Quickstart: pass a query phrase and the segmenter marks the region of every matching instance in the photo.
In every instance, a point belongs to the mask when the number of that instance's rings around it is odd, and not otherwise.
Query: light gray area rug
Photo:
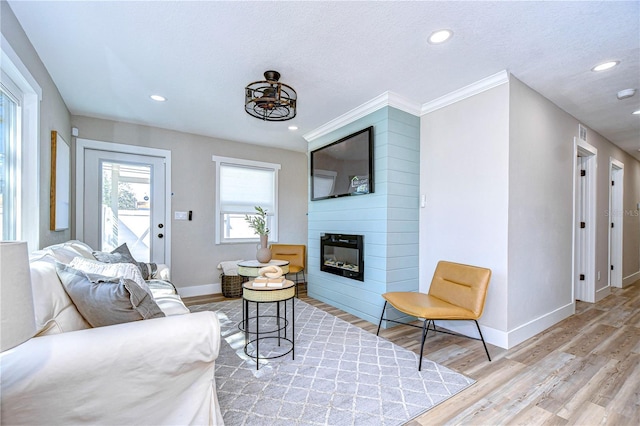
[[[295,361],[290,353],[282,357],[260,362],[260,369],[256,370],[255,361],[244,354],[244,333],[237,328],[242,318],[242,306],[240,299],[190,307],[192,312],[207,310],[218,312],[222,333],[220,354],[216,362],[215,375],[220,406],[226,425],[401,425],[473,384],[473,380],[424,358],[421,372],[417,371],[418,355],[295,298]],[[284,352],[290,348],[285,341],[277,348],[277,338],[259,344],[260,353],[266,356]],[[275,315],[275,303],[260,305],[260,315]],[[275,327],[271,319],[260,322],[261,327]],[[251,303],[251,316],[255,315],[255,304]],[[287,306],[290,317],[291,302]]]

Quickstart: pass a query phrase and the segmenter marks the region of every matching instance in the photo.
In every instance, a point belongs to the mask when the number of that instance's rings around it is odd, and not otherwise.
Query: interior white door
[[[576,250],[574,282],[575,295],[575,299],[584,301],[588,299],[585,277],[587,266],[587,254],[586,221],[586,188],[585,181],[581,175],[581,171],[586,170],[586,158],[578,156],[576,164],[576,216],[575,220],[576,232],[575,250]]]
[[[574,293],[575,299],[595,304],[597,297],[603,297],[610,293],[608,285],[604,287],[596,288],[596,276],[597,278],[595,257],[596,239],[596,205],[597,149],[590,145],[585,141],[576,139],[574,141],[576,148],[575,200],[575,223],[574,260],[575,268],[574,275],[575,279],[574,286]]]
[[[135,260],[146,262],[165,263],[166,243],[166,227],[164,222],[166,215],[166,174],[164,158],[151,156],[99,150],[87,148],[84,152],[83,219],[83,238],[86,243],[102,251],[110,251],[126,242]]]
[[[608,214],[610,220],[609,235],[609,261],[610,269],[609,282],[611,286],[615,287],[622,288],[622,242],[624,219],[623,192],[624,178],[624,172],[623,163],[610,158],[610,178],[611,182],[610,191],[610,206]]]

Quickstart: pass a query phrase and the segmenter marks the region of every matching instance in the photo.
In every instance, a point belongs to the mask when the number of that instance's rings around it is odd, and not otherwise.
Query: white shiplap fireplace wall
[[[370,126],[374,126],[374,168],[375,192],[371,194],[314,201],[309,201],[308,214],[308,295],[372,322],[377,322],[384,302],[380,294],[390,291],[418,291],[419,262],[418,255],[419,237],[420,117],[390,106],[384,106],[332,131],[310,140],[309,151],[333,142],[352,133]],[[364,235],[364,282],[354,280],[320,271],[320,236],[324,233],[355,234]]]

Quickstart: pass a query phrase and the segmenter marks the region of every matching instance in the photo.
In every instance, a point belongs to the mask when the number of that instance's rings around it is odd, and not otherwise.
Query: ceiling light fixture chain
[[[252,116],[265,121],[286,121],[295,117],[297,112],[297,93],[292,87],[286,84],[279,82],[280,77],[280,73],[276,71],[270,70],[264,73],[265,80],[253,82],[245,87],[245,111]]]

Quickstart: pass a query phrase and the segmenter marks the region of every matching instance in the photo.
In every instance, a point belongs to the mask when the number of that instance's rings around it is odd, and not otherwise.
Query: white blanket
[[[217,267],[220,270],[222,270],[224,275],[233,276],[237,276],[238,274],[238,263],[243,261],[241,258],[240,260],[230,261],[224,261],[219,263]]]

